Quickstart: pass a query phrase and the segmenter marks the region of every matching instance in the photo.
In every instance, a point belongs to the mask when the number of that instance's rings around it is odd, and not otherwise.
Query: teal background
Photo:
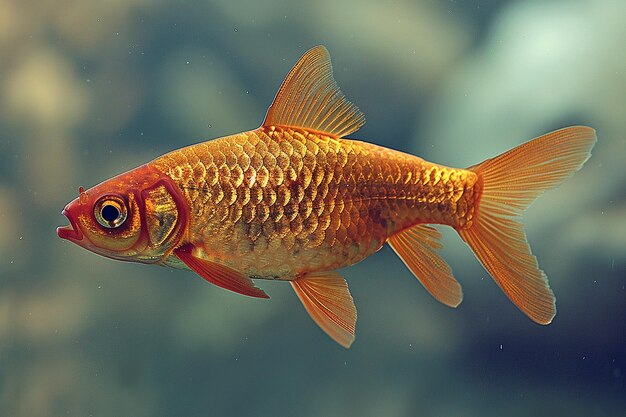
[[[0,416],[328,416],[626,416],[626,57],[626,2],[606,0],[536,1],[508,0],[452,1],[288,1],[42,0],[0,0]],[[58,238],[54,228],[67,222],[60,212],[82,186],[88,187],[183,145],[258,127],[282,79],[303,52],[320,43],[329,49],[341,90],[366,114],[368,122],[354,137],[416,154],[434,162],[461,167],[475,164],[540,134],[575,123],[596,127],[599,141],[585,167],[560,187],[543,195],[525,215],[529,241],[556,294],[558,313],[551,326],[536,326],[508,301],[454,232],[444,229],[444,255],[464,288],[465,300],[456,310],[441,305],[426,292],[388,247],[356,266],[343,270],[358,308],[357,340],[349,351],[335,344],[313,324],[287,284],[260,282],[272,298],[268,301],[249,299],[212,286],[192,273],[104,259]]]

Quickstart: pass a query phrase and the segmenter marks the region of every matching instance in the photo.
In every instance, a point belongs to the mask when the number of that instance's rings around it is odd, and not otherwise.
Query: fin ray
[[[339,138],[355,132],[366,122],[363,114],[355,105],[348,101],[339,88],[333,77],[329,54],[325,47],[317,46],[306,52],[294,66],[284,80],[272,104],[269,108],[262,126],[278,126],[309,129]]]
[[[335,271],[308,274],[290,282],[296,294],[311,317],[326,334],[345,348],[349,348],[355,338],[356,310],[353,300],[345,280]]]
[[[544,272],[538,266],[536,257],[532,255],[520,217],[522,213],[542,191],[555,187],[580,168],[590,156],[590,151],[596,141],[595,131],[590,127],[575,126],[549,133],[519,146],[501,155],[469,168],[478,174],[483,182],[483,189],[474,218],[469,226],[457,231],[500,287],[516,306],[537,323],[549,325],[556,313],[555,299]]]
[[[441,236],[439,231],[432,227],[425,225],[417,225],[405,230],[390,237],[388,243],[405,264],[433,297],[447,306],[456,307],[461,303],[463,296],[461,286],[454,277],[448,265],[435,251],[442,247],[440,240]]]

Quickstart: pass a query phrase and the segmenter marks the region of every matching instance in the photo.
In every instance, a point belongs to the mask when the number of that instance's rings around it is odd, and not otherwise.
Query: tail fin
[[[555,299],[544,272],[538,268],[537,260],[530,250],[520,217],[525,209],[544,191],[556,186],[580,168],[590,156],[590,152],[596,141],[595,129],[583,126],[575,126],[552,132],[521,145],[501,155],[469,168],[478,174],[483,183],[483,190],[470,226],[456,231],[471,248],[479,260],[513,303],[535,322],[548,325],[556,314]]]

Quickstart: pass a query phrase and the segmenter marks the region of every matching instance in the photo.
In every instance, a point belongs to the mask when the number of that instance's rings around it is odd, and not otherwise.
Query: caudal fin
[[[457,230],[461,237],[472,249],[479,260],[513,303],[535,322],[548,325],[556,314],[555,299],[544,272],[538,268],[537,259],[532,255],[520,218],[524,210],[544,191],[557,186],[565,179],[578,170],[590,156],[590,152],[596,141],[595,129],[583,126],[573,126],[544,135],[519,146],[501,155],[469,168],[477,173],[484,186],[474,216],[469,227]]]

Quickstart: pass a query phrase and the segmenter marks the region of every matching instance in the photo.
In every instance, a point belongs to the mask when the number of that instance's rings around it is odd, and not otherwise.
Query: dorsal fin
[[[308,129],[339,138],[357,131],[365,122],[365,116],[356,106],[349,102],[339,88],[333,77],[329,53],[324,46],[316,46],[304,54],[294,66],[286,77],[266,115],[263,126],[277,126]]]

